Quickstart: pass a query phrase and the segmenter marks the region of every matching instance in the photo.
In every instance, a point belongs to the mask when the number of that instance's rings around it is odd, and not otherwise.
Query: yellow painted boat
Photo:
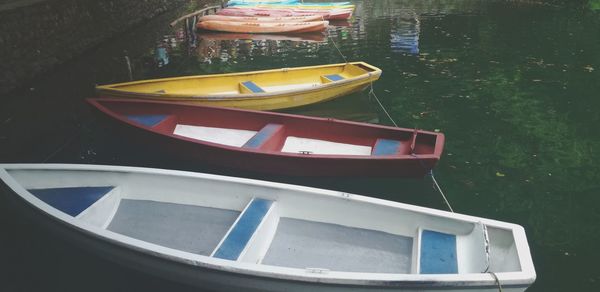
[[[277,69],[259,71],[235,73],[191,76],[138,81],[97,86],[96,90],[98,95],[102,97],[115,97],[163,100],[219,106],[261,110],[271,110],[297,107],[329,100],[361,90],[365,88],[380,77],[382,71],[378,68],[363,62],[352,62],[348,63]]]

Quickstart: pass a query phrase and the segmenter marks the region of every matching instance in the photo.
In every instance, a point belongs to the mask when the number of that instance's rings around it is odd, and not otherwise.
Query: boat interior
[[[120,117],[119,118],[160,133],[194,141],[205,142],[251,150],[312,155],[339,155],[393,157],[407,156],[413,154],[434,154],[438,137],[435,133],[412,130],[342,122],[336,123],[327,120],[284,116],[273,114],[234,111],[215,108],[191,107],[170,104],[146,103],[142,105],[123,101],[99,99],[95,101]]]
[[[145,242],[148,249],[158,246],[203,256],[266,266],[284,267],[308,273],[347,272],[397,274],[461,274],[493,272],[515,272],[521,269],[512,231],[483,223],[430,214],[421,210],[362,201],[344,193],[303,188],[286,188],[221,177],[164,174],[151,172],[133,172],[94,170],[69,170],[13,169],[7,173],[34,196],[87,228],[107,230],[109,235],[114,233]],[[133,241],[128,244],[139,244]]]
[[[380,70],[362,62],[300,68],[292,68],[245,73],[194,76],[130,82],[101,87],[120,90],[124,90],[142,93],[150,93],[171,94],[200,96],[205,95],[227,95],[250,94],[278,92],[297,90],[304,90],[361,76],[365,76],[370,72],[375,72]]]

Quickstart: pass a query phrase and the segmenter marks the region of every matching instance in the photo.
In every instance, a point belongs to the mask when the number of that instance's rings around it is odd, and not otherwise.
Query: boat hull
[[[484,292],[498,292],[498,286],[489,281],[484,281],[480,284],[470,283],[435,281],[370,281],[362,285],[346,285],[272,277],[232,272],[225,269],[217,269],[206,266],[182,262],[164,255],[130,245],[124,242],[95,233],[88,228],[77,226],[44,212],[23,197],[4,181],[0,181],[0,189],[2,196],[16,214],[48,232],[60,240],[90,252],[92,256],[111,261],[116,264],[167,280],[190,285],[212,291],[266,291],[270,292],[289,291],[316,291],[321,292],[362,291],[366,292],[385,291],[421,292],[425,291]],[[85,166],[96,171],[102,171],[111,170],[118,174],[134,174],[141,168],[105,166]],[[503,285],[501,290],[515,292],[525,291],[532,281],[521,283],[515,283]],[[189,177],[189,173],[173,171],[169,175],[177,176],[183,174]]]
[[[198,165],[210,165],[220,168],[256,173],[289,176],[360,177],[423,177],[432,169],[440,158],[444,143],[444,134],[421,131],[418,135],[420,142],[415,147],[416,154],[408,155],[408,148],[404,148],[407,154],[374,155],[375,149],[370,147],[367,154],[325,154],[315,155],[288,148],[287,153],[282,150],[290,136],[327,141],[341,143],[346,147],[356,145],[372,145],[380,137],[406,137],[402,145],[408,145],[408,138],[413,135],[414,130],[336,120],[275,113],[270,113],[199,106],[168,104],[163,102],[148,102],[132,100],[114,100],[92,99],[87,101],[97,109],[102,119],[122,137],[126,137],[134,148],[150,150],[162,157]],[[188,125],[215,127],[226,129],[242,129],[243,125],[252,125],[253,129],[260,129],[269,124],[282,125],[282,130],[273,135],[268,145],[260,149],[229,146],[218,142],[207,143],[206,138],[194,138],[183,133],[174,134],[174,129],[180,126],[168,121],[149,128],[127,119],[131,115],[156,115],[161,112],[171,113],[173,120],[184,121]],[[322,144],[318,147],[341,147]],[[303,150],[312,149],[305,145],[299,147]],[[201,117],[195,122],[189,117]],[[226,134],[212,133],[211,137]],[[246,143],[251,140],[246,139],[238,145]]]
[[[96,87],[97,94],[101,97],[134,98],[154,100],[161,100],[194,104],[212,106],[217,106],[259,110],[274,110],[298,107],[321,102],[325,102],[349,94],[363,90],[373,82],[379,79],[382,70],[364,63],[358,62],[352,64],[362,66],[372,71],[360,76],[354,76],[346,80],[327,84],[323,86],[307,87],[299,89],[253,94],[195,94],[157,93],[149,91],[140,91],[126,90],[131,85],[140,86],[144,84],[151,84],[157,82],[178,82],[197,77],[183,77],[155,80],[139,81],[127,83],[101,86]],[[322,70],[341,65],[318,66],[270,70],[249,72],[198,76],[202,78],[215,78],[215,84],[226,78],[247,78],[251,80],[256,76],[267,73],[281,74],[281,76],[273,75],[272,80],[286,80],[286,76],[293,71],[309,70],[307,74],[318,76],[324,74]]]
[[[238,33],[272,33],[276,34],[287,33],[297,33],[316,32],[325,30],[328,25],[327,21],[295,22],[274,22],[270,23],[250,22],[236,22],[213,20],[206,21],[202,21],[197,24],[197,28],[205,30]]]
[[[248,22],[269,23],[273,22],[277,23],[294,22],[303,22],[320,21],[323,19],[322,16],[317,15],[313,16],[287,17],[243,17],[220,15],[205,15],[200,18],[200,21],[218,21],[241,22]]]
[[[325,20],[346,20],[351,18],[353,11],[346,9],[324,10],[310,10],[288,9],[275,9],[253,8],[227,8],[217,12],[218,15],[240,16],[255,17],[297,17],[304,16],[311,17],[316,15],[321,17]]]

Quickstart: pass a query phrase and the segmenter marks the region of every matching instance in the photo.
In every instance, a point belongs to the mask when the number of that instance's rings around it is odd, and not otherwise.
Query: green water
[[[183,23],[173,30],[166,26],[177,14],[163,16],[103,45],[32,84],[31,88],[14,93],[15,99],[0,110],[2,114],[0,161],[63,162],[129,164],[208,171],[216,170],[200,166],[175,164],[148,153],[120,147],[122,143],[101,130],[81,100],[93,94],[93,84],[125,81],[129,78],[124,56],[130,59],[133,79],[252,70],[344,62],[335,45],[348,60],[365,61],[381,68],[384,73],[374,86],[375,94],[399,126],[431,130],[438,129],[446,135],[445,153],[434,173],[456,212],[517,223],[526,228],[538,276],[537,282],[527,291],[600,291],[600,251],[600,132],[597,128],[600,124],[600,12],[596,10],[568,10],[552,7],[491,1],[459,0],[354,1],[357,6],[356,16],[347,23],[338,23],[328,31],[331,36],[309,35],[306,40],[284,37],[249,40],[220,40],[223,36],[190,33]],[[293,179],[261,176],[265,178],[336,189],[446,210],[441,196],[431,188],[431,180],[379,179]],[[392,124],[373,98],[365,92],[289,112],[386,124]]]

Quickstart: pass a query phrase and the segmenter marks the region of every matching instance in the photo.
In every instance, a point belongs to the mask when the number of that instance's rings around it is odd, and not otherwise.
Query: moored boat
[[[3,194],[18,212],[54,234],[59,234],[63,239],[106,259],[158,277],[221,291],[459,291],[519,291],[523,291],[534,281],[536,276],[524,229],[518,225],[477,217],[463,215],[340,192],[262,181],[178,171],[118,166],[35,164],[5,164],[0,167]]]
[[[273,3],[271,4],[252,4],[250,3],[241,5],[231,6],[234,7],[247,7],[268,8],[266,9],[275,8],[275,9],[282,8],[286,8],[312,10],[316,10],[339,9],[350,9],[354,10],[356,5],[350,4],[338,4],[333,2],[331,3],[313,3],[315,4],[307,3],[302,3],[280,4]]]
[[[322,10],[308,10],[286,9],[275,9],[253,8],[241,8],[233,7],[220,10],[216,13],[219,15],[241,16],[264,17],[287,17],[310,16],[320,15],[325,20],[344,20],[349,19],[352,15],[352,10],[344,9]]]
[[[248,5],[267,4],[293,4],[299,2],[299,0],[231,0],[227,1],[227,6],[244,5]]]
[[[190,76],[137,81],[97,86],[96,91],[99,96],[106,97],[123,97],[132,98],[155,99],[219,106],[264,110],[291,108],[326,101],[354,92],[359,91],[380,78],[381,69],[363,62],[351,62],[349,63],[335,64],[234,73]]]
[[[295,22],[240,22],[222,21],[210,20],[208,21],[202,21],[197,24],[197,28],[205,30],[238,33],[284,33],[297,33],[316,32],[325,30],[328,25],[328,21]]]
[[[278,23],[295,22],[301,22],[322,21],[323,17],[319,15],[305,16],[278,17],[262,17],[240,16],[216,15],[205,15],[200,18],[199,21],[218,21],[241,22],[248,22],[269,23],[274,22]]]
[[[202,165],[208,164],[223,168],[278,175],[301,176],[390,177],[422,177],[432,169],[442,154],[445,136],[441,133],[330,119],[278,113],[137,100],[115,99],[89,99],[88,102],[100,112],[102,117],[112,123],[121,135],[136,145],[149,149],[165,157]]]

